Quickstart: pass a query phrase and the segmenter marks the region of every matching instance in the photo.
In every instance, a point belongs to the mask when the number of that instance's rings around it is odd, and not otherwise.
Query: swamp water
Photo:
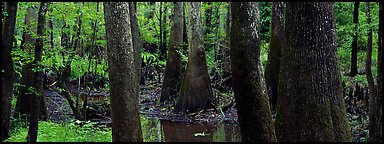
[[[161,120],[156,118],[149,118],[145,116],[141,116],[141,122],[143,138],[143,142],[236,142],[240,141],[240,130],[238,124],[228,124],[224,123],[212,124],[207,123],[207,124],[192,123],[182,122],[174,122],[165,120]]]

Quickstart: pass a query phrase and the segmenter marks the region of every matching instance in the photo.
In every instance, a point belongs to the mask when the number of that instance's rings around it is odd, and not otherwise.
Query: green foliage
[[[112,134],[111,128],[103,127],[105,126],[96,127],[93,122],[85,122],[84,126],[79,126],[79,122],[73,121],[67,124],[61,124],[53,122],[39,121],[38,137],[37,142],[111,142]],[[13,132],[11,137],[5,141],[7,142],[26,142],[25,138],[28,132],[28,128],[19,128]]]
[[[270,34],[270,23],[272,19],[272,3],[270,2],[259,2],[258,9],[259,7],[260,19],[260,41],[269,40]]]
[[[353,17],[353,9],[354,7],[353,2],[335,2],[336,26],[336,42],[338,49],[339,63],[343,81],[349,81],[351,80],[344,75],[350,72],[351,58],[351,53],[353,37],[354,30]],[[365,2],[361,2],[359,12],[358,35],[358,57],[357,63],[358,69],[365,69],[365,61],[366,55],[365,51],[367,46],[367,34],[370,26],[367,25],[365,11]],[[377,39],[378,23],[378,10],[379,8],[377,3],[371,3],[371,21],[372,19],[371,27],[373,31],[372,60],[372,72],[374,77],[378,76],[377,75],[377,62],[378,56],[377,46],[378,37]],[[364,74],[353,79],[352,82],[358,81],[366,84],[366,79]],[[350,81],[346,84],[351,83]]]

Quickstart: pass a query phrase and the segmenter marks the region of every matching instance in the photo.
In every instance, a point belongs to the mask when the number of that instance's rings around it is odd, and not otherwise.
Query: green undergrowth
[[[39,124],[38,135],[37,142],[111,142],[112,134],[111,128],[103,127],[95,127],[94,123],[90,122],[84,122],[83,127],[76,123],[81,123],[78,121],[73,121],[69,123],[65,124],[56,123],[51,121],[40,121]],[[26,142],[26,138],[28,131],[28,127],[24,128],[19,128],[13,131],[11,137],[4,142]]]

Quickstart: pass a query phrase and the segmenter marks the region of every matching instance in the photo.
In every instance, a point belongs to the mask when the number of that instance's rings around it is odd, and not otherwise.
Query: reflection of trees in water
[[[162,135],[160,120],[158,119],[146,118],[142,118],[142,127],[143,139],[144,141],[153,142],[161,142],[163,138]]]
[[[182,122],[174,122],[156,119],[151,118],[141,117],[142,127],[143,140],[146,142],[235,142],[240,141],[240,133],[239,126],[235,124],[215,124],[217,125],[209,124],[201,124],[193,123],[189,124]],[[196,133],[204,133],[209,135],[201,136],[195,136]]]
[[[167,142],[212,142],[213,138],[213,134],[215,127],[207,125],[202,125],[194,123],[190,124],[176,122],[162,121],[161,122],[164,133],[164,141]],[[196,136],[195,138],[195,133],[203,133],[204,131],[204,134],[210,134],[206,136]]]
[[[207,124],[205,125],[194,123],[189,124],[177,122],[163,121],[161,121],[162,129],[163,127],[164,137],[163,141],[168,142],[203,142],[224,141],[229,142],[233,141],[237,141],[240,140],[238,126],[234,125],[225,124],[215,125],[211,125]],[[204,133],[209,135],[203,136],[195,136],[196,133]]]

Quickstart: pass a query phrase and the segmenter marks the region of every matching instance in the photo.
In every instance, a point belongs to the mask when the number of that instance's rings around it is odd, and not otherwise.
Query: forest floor
[[[139,109],[141,115],[146,117],[177,122],[196,123],[208,123],[212,124],[219,123],[231,123],[229,124],[237,123],[237,112],[234,104],[223,112],[221,109],[209,109],[202,111],[185,115],[173,112],[174,107],[174,103],[162,103],[164,104],[159,103],[161,86],[156,85],[153,81],[152,84],[140,86]],[[98,86],[99,89],[96,89],[90,93],[87,105],[87,120],[93,121],[99,124],[105,124],[110,126],[111,122],[111,118],[109,99],[109,93]],[[60,95],[58,90],[54,85],[44,90],[48,109],[48,115],[51,120],[62,122],[67,122],[74,118],[73,112],[64,96]],[[71,93],[74,97],[73,100],[76,104],[77,99],[76,96],[79,96],[81,109],[83,106],[83,99],[89,92],[78,86],[78,81],[72,81],[68,84]]]
[[[223,112],[222,109],[209,109],[205,111],[184,115],[173,112],[174,103],[159,103],[161,87],[157,82],[150,82],[146,81],[146,85],[140,85],[140,96],[139,100],[140,114],[145,117],[178,122],[193,123],[210,123],[208,124],[224,123],[237,124],[238,122],[236,109],[234,104]],[[367,92],[366,87],[353,83],[344,88],[344,99],[345,99],[352,136],[354,142],[361,141],[366,141],[368,134],[368,125]],[[99,84],[99,86],[95,86],[95,90],[90,93],[89,101],[87,105],[87,119],[101,125],[111,126],[111,117],[109,101],[109,94],[107,90],[100,88],[102,84]],[[54,85],[44,91],[46,96],[49,118],[55,121],[62,122],[67,122],[74,119],[73,113],[64,96],[58,95],[59,91]],[[82,107],[82,98],[89,93],[78,85],[79,81],[73,81],[69,83],[70,90],[73,96],[79,95],[80,103],[80,107]],[[273,119],[275,119],[275,112],[273,112]],[[76,98],[74,100],[76,103]]]

